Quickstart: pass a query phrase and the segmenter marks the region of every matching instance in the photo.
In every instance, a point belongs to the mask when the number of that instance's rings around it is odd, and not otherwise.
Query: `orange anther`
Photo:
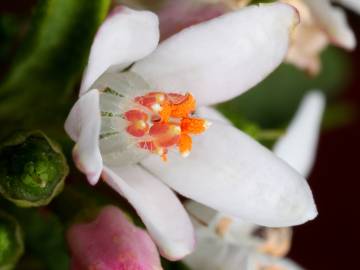
[[[141,111],[136,109],[132,109],[132,110],[127,111],[124,115],[127,120],[133,122],[133,121],[144,120],[146,121],[148,119],[148,115],[145,113]]]
[[[171,104],[175,105],[183,103],[187,98],[188,94],[185,95],[176,93],[168,93],[167,96],[168,99]]]
[[[158,91],[153,91],[140,96],[135,97],[133,101],[135,106],[131,109],[124,113],[124,120],[128,121],[126,129],[127,133],[136,138],[138,147],[160,156],[166,162],[168,151],[170,147],[177,146],[182,156],[186,157],[190,153],[192,146],[192,138],[189,136],[199,134],[206,130],[209,124],[207,121],[199,118],[190,118],[191,114],[195,111],[196,102],[193,96],[189,93],[184,94],[174,93],[169,93]]]
[[[152,127],[151,127],[149,131],[149,135],[153,137],[155,144],[161,147],[169,147],[177,144],[180,137],[180,135],[181,131],[179,126],[165,123],[154,123]]]
[[[162,106],[162,110],[159,112],[160,118],[161,116],[161,121],[166,122],[168,122],[172,112],[172,106],[168,103],[167,102]]]
[[[181,155],[185,157],[189,155],[192,148],[192,139],[189,135],[185,134],[181,134],[178,144],[178,148],[181,154]]]
[[[138,146],[143,149],[147,150],[151,152],[153,152],[157,149],[156,148],[155,144],[151,141],[142,141],[138,143]]]
[[[171,106],[172,109],[171,114],[172,117],[179,118],[188,117],[189,115],[190,114],[195,111],[196,106],[196,102],[194,98],[191,94],[187,94],[183,100],[179,103],[172,103]]]
[[[126,129],[128,133],[135,137],[141,137],[143,136],[148,132],[149,128],[148,124],[145,122],[141,120],[140,121],[136,121],[129,125]]]
[[[181,122],[181,128],[182,132],[194,134],[200,134],[204,132],[208,127],[209,126],[209,122],[203,119],[197,118],[183,118]]]

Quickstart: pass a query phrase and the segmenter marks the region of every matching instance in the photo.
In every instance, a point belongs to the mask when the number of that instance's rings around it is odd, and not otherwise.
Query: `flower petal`
[[[360,14],[360,1],[358,0],[334,0],[334,2],[336,2],[345,6],[346,7],[347,7],[352,10]]]
[[[329,0],[304,0],[305,2],[310,8],[315,18],[329,35],[333,43],[337,45],[345,48],[351,50],[355,48],[356,44],[356,39],[354,34],[347,22],[345,11],[340,8],[332,6]]]
[[[315,161],[316,152],[322,116],[325,104],[325,96],[319,91],[313,91],[306,95],[301,104],[297,112],[287,130],[287,132],[283,137],[278,140],[273,149],[274,153],[285,161],[301,174],[306,177],[309,175]]]
[[[204,107],[200,107],[196,110],[196,114],[200,117],[209,120],[210,122],[214,122],[232,125],[232,124],[229,119],[228,119],[218,111],[214,108],[207,106],[202,106]]]
[[[271,152],[237,129],[229,125],[213,124],[205,134],[194,138],[194,145],[193,150],[189,157],[184,159],[175,153],[169,153],[169,160],[166,164],[154,155],[142,161],[141,164],[167,184],[185,196],[193,199],[226,214],[241,218],[249,222],[267,226],[289,226],[302,223],[314,218],[317,214],[312,195],[306,180],[284,162],[274,156]]]
[[[304,270],[303,268],[298,265],[294,262],[288,259],[271,256],[269,256],[253,252],[255,253],[249,254],[248,263],[248,265],[246,269],[250,270],[265,269],[273,269],[300,270]]]
[[[211,221],[215,218],[218,212],[195,201],[190,200],[185,203],[185,207],[188,212],[189,212],[190,216],[200,223],[205,225],[209,225]]]
[[[139,214],[151,235],[160,248],[162,255],[169,259],[174,260],[179,259],[191,252],[194,245],[194,234],[191,222],[185,210],[176,196],[167,186],[139,166],[122,168],[114,168],[104,167],[104,172],[103,177],[109,185],[126,198],[127,198]]]
[[[240,249],[236,246],[230,245],[224,241],[220,238],[215,237],[209,233],[209,231],[205,229],[196,230],[197,242],[197,246],[194,252],[188,256],[184,258],[184,262],[190,269],[195,270],[216,270],[220,269],[233,270],[243,269],[248,270],[246,267],[246,259],[248,255],[249,250],[244,249]]]
[[[212,104],[230,99],[244,92],[262,80],[281,63],[286,54],[289,41],[289,33],[299,19],[295,9],[288,5],[279,3],[247,7],[235,12],[229,13],[206,22],[192,26],[176,34],[160,44],[157,50],[146,58],[135,64],[132,69],[143,77],[150,84],[155,88],[165,91],[189,91],[193,93],[200,105]]]
[[[117,207],[112,206],[108,206],[102,209],[96,220],[86,224],[76,224],[72,226],[68,232],[67,236],[72,256],[72,264],[71,269],[76,270],[97,269],[101,270],[118,269],[130,269],[157,270],[161,270],[160,258],[155,245],[145,230],[138,228],[131,223],[128,219]]]
[[[87,68],[81,86],[80,95],[89,88],[94,81],[105,71],[110,67],[117,70],[121,70],[136,61],[150,54],[157,46],[159,39],[158,19],[156,15],[148,11],[137,11],[121,6],[111,15],[107,19],[102,25],[99,30],[92,45]]]
[[[79,169],[80,170],[87,175],[87,178],[91,185],[95,185],[99,178],[102,170],[103,164],[99,146],[99,137],[101,124],[101,120],[99,104],[99,90],[94,89],[81,96],[79,99],[74,105],[65,123],[65,129],[68,134],[76,143],[73,152],[74,161]]]

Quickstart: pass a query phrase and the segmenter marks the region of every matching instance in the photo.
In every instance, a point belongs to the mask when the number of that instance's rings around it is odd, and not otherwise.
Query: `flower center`
[[[127,133],[139,140],[137,144],[140,148],[159,155],[166,161],[167,157],[168,149],[172,147],[177,147],[182,156],[188,156],[192,147],[192,140],[191,135],[195,135],[203,133],[209,127],[210,123],[204,119],[190,117],[195,110],[196,106],[196,102],[193,96],[189,93],[184,94],[157,92],[150,92],[142,96],[138,96],[134,98],[134,107],[124,113],[124,117],[127,121],[127,125],[126,129]]]

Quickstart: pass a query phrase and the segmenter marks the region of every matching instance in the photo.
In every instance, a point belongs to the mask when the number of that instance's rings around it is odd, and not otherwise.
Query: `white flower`
[[[183,260],[194,270],[215,270],[219,269],[228,270],[242,269],[247,270],[273,269],[280,270],[295,270],[301,268],[291,261],[282,258],[287,254],[290,248],[292,233],[291,228],[266,228],[217,212],[198,203],[192,201],[187,203],[187,208],[193,217],[198,243],[196,250]],[[274,148],[275,153],[304,175],[308,175],[314,162],[322,115],[324,108],[324,97],[320,92],[314,91],[308,94],[302,102],[299,109],[288,128],[286,133],[277,143]],[[216,111],[208,109],[204,114],[223,121],[228,121]]]
[[[231,125],[215,123],[202,135],[194,137],[193,149],[188,157],[184,158],[167,146],[175,143],[161,144],[158,139],[172,139],[183,134],[183,126],[178,125],[185,119],[191,118],[188,113],[193,109],[194,97],[200,107],[228,100],[244,92],[259,82],[281,63],[286,54],[289,42],[289,34],[298,20],[297,14],[291,6],[283,3],[249,7],[188,28],[157,45],[159,35],[157,18],[153,13],[122,8],[110,17],[101,27],[92,46],[87,70],[84,76],[79,99],[73,107],[65,124],[66,131],[76,143],[73,153],[78,168],[85,173],[91,184],[96,184],[100,176],[131,203],[143,221],[152,237],[158,244],[163,255],[171,259],[179,259],[193,250],[194,234],[191,222],[179,200],[170,188],[185,196],[221,211],[261,225],[276,226],[288,226],[302,223],[318,215],[307,181],[289,166],[255,141]],[[170,118],[164,131],[150,132],[153,126],[157,125],[169,108],[164,105],[163,101],[170,102]],[[194,130],[207,128],[205,121],[199,118]],[[172,117],[174,112],[185,113],[186,117]],[[159,156],[168,153],[168,161],[164,162]],[[127,72],[120,72],[134,62]],[[191,146],[190,136],[186,145]],[[172,94],[180,92],[193,94]],[[149,104],[147,98],[154,99]],[[179,149],[184,155],[188,153]]]
[[[280,0],[294,6],[298,9],[301,18],[301,22],[294,34],[293,39],[293,43],[288,53],[287,61],[296,65],[301,68],[308,70],[310,74],[317,74],[320,70],[321,66],[320,57],[320,53],[326,48],[328,44],[333,44],[348,50],[353,50],[356,45],[356,39],[352,29],[348,24],[345,12],[342,8],[333,6],[330,0]]]
[[[289,126],[285,135],[280,138],[274,146],[273,150],[276,155],[285,161],[303,176],[308,177],[315,161],[321,122],[325,104],[325,99],[323,94],[318,91],[313,91],[305,96],[297,112]]]

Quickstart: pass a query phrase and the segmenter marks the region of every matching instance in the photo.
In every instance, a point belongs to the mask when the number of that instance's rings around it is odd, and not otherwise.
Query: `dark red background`
[[[360,237],[360,213],[359,209],[360,205],[360,116],[358,112],[353,122],[345,127],[321,134],[317,163],[310,178],[310,182],[318,208],[319,214],[316,220],[295,228],[294,241],[290,256],[307,269],[320,270],[331,270],[360,269],[358,261]],[[360,107],[360,45],[355,52],[351,53],[353,80],[344,93],[342,99],[355,104],[357,111]],[[350,21],[357,34],[358,41],[360,41],[360,18],[351,13]]]

